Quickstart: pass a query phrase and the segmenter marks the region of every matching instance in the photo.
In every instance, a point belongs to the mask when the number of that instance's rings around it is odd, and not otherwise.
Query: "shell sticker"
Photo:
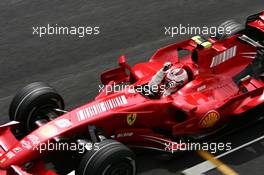
[[[220,116],[218,112],[214,110],[212,111],[207,112],[205,116],[201,119],[200,124],[200,126],[204,128],[208,128],[213,126],[217,123],[220,118]]]

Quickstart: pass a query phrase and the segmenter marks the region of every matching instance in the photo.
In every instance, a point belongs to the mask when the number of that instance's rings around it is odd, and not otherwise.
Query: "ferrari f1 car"
[[[101,80],[105,87],[93,101],[70,111],[65,111],[63,99],[55,90],[45,83],[38,82],[30,84],[19,91],[15,96],[10,106],[9,114],[11,122],[0,126],[0,174],[6,175],[15,174],[26,175],[31,174],[48,175],[57,174],[57,172],[46,167],[43,158],[56,151],[51,149],[41,150],[44,144],[65,144],[73,143],[80,144],[85,147],[90,144],[91,148],[80,154],[72,154],[69,160],[76,163],[76,173],[82,175],[136,175],[135,154],[129,149],[133,147],[146,148],[167,151],[176,150],[179,145],[169,144],[179,138],[190,137],[201,137],[209,134],[227,124],[232,118],[264,103],[264,12],[248,17],[245,26],[231,20],[223,23],[221,27],[228,28],[229,32],[218,33],[216,37],[206,37],[196,36],[190,39],[161,48],[146,62],[138,64],[132,67],[127,64],[124,56],[119,57],[119,67],[107,71],[101,74]],[[159,96],[146,88],[153,75],[161,68],[165,62],[170,62],[175,65],[179,65],[187,71],[189,79],[188,83],[176,92],[168,96]],[[125,84],[125,88],[117,90],[112,87]]]

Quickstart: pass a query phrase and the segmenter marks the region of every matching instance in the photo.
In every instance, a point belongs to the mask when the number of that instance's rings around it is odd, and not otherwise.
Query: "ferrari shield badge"
[[[132,126],[136,120],[137,116],[137,114],[135,113],[131,114],[128,114],[127,117],[127,121],[128,125]]]
[[[200,124],[200,126],[204,128],[208,128],[214,126],[220,118],[220,116],[218,112],[216,111],[210,111],[201,119]]]

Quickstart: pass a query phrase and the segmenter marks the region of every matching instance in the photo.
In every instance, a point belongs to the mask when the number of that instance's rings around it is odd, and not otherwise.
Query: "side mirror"
[[[105,85],[109,83],[111,81],[115,82],[117,84],[121,82],[125,82],[129,80],[130,76],[126,74],[125,68],[121,67],[117,67],[106,71],[101,74],[101,82]]]
[[[249,75],[246,76],[240,79],[239,83],[240,85],[247,84],[252,80],[252,77]]]
[[[120,56],[118,61],[119,63],[119,67],[114,68],[106,71],[101,74],[101,82],[105,85],[109,83],[111,81],[115,82],[117,84],[121,82],[126,82],[130,80],[130,74],[125,70],[129,70],[127,71],[131,72],[131,67],[126,62],[126,57],[122,55],[123,56]]]
[[[131,70],[131,66],[126,63],[126,57],[123,55],[120,56],[118,62],[119,60],[119,66],[123,68],[128,69],[130,72]]]
[[[123,55],[122,54],[119,58],[119,65],[122,67],[126,65],[126,57]]]

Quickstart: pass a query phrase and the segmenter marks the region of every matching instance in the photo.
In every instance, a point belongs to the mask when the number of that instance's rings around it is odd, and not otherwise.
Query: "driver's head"
[[[174,81],[179,82],[184,81],[184,82],[188,81],[188,75],[186,71],[182,68],[179,68],[173,67],[167,71],[166,76],[167,77],[165,77],[167,81]]]

